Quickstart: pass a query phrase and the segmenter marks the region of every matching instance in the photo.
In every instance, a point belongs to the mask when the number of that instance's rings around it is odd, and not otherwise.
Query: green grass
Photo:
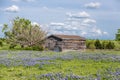
[[[93,50],[89,49],[87,49],[86,48],[85,53],[99,53],[112,54],[120,54],[120,50],[110,49],[97,49],[99,50],[95,49]]]
[[[33,75],[37,75],[49,73],[53,72],[51,73],[56,73],[60,72],[64,74],[68,74],[73,73],[76,75],[84,75],[82,76],[91,75],[89,74],[95,75],[99,70],[102,74],[102,71],[104,74],[104,70],[105,70],[112,67],[113,68],[117,68],[119,67],[120,69],[120,63],[118,62],[113,63],[111,62],[97,62],[90,60],[84,60],[86,61],[80,60],[75,60],[77,59],[69,61],[64,61],[64,60],[62,61],[58,60],[54,61],[58,64],[56,65],[45,65],[40,68],[38,66],[26,67],[21,66],[13,67],[1,67],[0,74],[0,79],[3,80],[8,80],[6,79],[13,80],[15,79],[20,80],[26,80],[32,77],[32,79],[35,79],[35,76]]]
[[[92,75],[96,76],[96,73],[100,72],[102,74],[103,72],[104,74],[107,69],[113,69],[113,70],[117,68],[120,68],[120,62],[118,61],[101,60],[99,60],[85,59],[86,60],[74,58],[70,60],[69,59],[67,60],[56,58],[58,59],[52,60],[47,60],[49,61],[45,60],[44,62],[51,62],[54,64],[46,64],[39,66],[41,65],[29,66],[10,66],[10,67],[2,65],[0,67],[0,80],[36,80],[36,76],[43,74],[52,73],[63,73],[64,75],[71,74],[71,73],[76,75],[87,76]],[[58,56],[67,55],[71,53],[75,56],[81,52],[65,52],[61,53],[47,52],[43,52],[43,54],[35,54],[34,52],[30,53],[33,54],[32,57],[42,57],[58,55]],[[120,55],[120,51],[108,51],[110,50],[104,51],[105,52],[98,50],[93,51],[95,52],[87,51],[82,53],[83,55],[87,52],[88,54],[95,53],[95,54],[98,53],[111,54]],[[11,51],[8,55],[7,53],[7,58],[8,58],[12,59],[13,58],[11,57],[16,55],[15,54],[14,50],[12,53]],[[16,52],[17,53],[22,52],[20,51]],[[14,51],[14,54],[12,55],[12,54]],[[0,54],[2,54],[1,52]],[[46,78],[45,80],[47,80]],[[89,52],[91,53],[88,53]]]

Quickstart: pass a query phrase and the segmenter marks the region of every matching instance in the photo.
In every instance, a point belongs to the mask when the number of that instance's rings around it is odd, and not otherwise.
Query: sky
[[[2,32],[3,24],[9,24],[11,27],[11,23],[14,18],[18,16],[21,18],[25,18],[30,20],[33,24],[39,24],[42,29],[47,31],[49,35],[50,34],[60,34],[77,35],[85,37],[89,39],[115,39],[115,35],[117,31],[120,27],[120,0],[0,0],[0,37],[4,37],[4,33]]]

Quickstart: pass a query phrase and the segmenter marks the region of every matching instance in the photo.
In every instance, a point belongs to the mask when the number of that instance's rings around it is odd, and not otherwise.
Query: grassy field
[[[51,52],[27,51],[11,51],[4,50],[0,51],[0,80],[120,80],[120,51],[100,50],[96,50],[92,51],[88,50],[84,52],[79,52],[75,51],[55,53],[56,52]]]

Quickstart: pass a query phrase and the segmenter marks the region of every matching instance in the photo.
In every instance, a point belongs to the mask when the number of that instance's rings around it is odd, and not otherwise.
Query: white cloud
[[[52,22],[49,24],[52,26],[64,26],[64,23],[60,23]]]
[[[102,31],[96,27],[95,27],[91,29],[91,32],[93,32],[93,35],[95,36],[99,35],[97,36],[101,36],[102,35]]]
[[[84,18],[83,23],[86,24],[96,23],[96,20],[90,19],[85,19]]]
[[[103,31],[96,27],[92,28],[91,32],[92,32],[94,36],[97,36],[108,35],[108,32]]]
[[[48,10],[48,7],[44,6],[43,9]]]
[[[81,32],[82,37],[83,36],[87,35],[87,32],[83,31],[84,32]]]
[[[5,11],[10,12],[18,12],[19,11],[19,7],[15,5],[13,5],[7,8],[5,8]]]
[[[108,35],[108,32],[103,32],[104,35]]]
[[[98,2],[92,2],[84,5],[86,6],[84,7],[89,8],[98,8],[102,5]]]
[[[84,11],[82,12],[80,12],[75,14],[68,12],[70,13],[66,13],[66,15],[70,16],[68,17],[79,18],[87,18],[91,16],[86,12]]]
[[[47,24],[40,24],[40,26],[42,29],[48,33],[50,32],[49,25]]]
[[[0,24],[0,27],[4,26],[2,25],[4,24]]]
[[[34,2],[36,0],[13,0],[11,1],[17,2],[21,1],[28,2]]]
[[[81,17],[81,16],[80,12],[76,13],[73,13],[75,14],[69,13],[67,13],[67,18],[69,18],[64,21],[66,22],[60,23],[52,22],[46,27],[49,32],[47,33],[52,34],[67,34],[74,35],[72,34],[77,35],[78,35],[86,37],[93,38],[93,37],[96,38],[100,37],[104,35],[107,35],[108,33],[104,31],[102,31],[98,26],[97,28],[96,23],[97,21],[93,19],[91,19],[90,15],[86,17],[84,16],[83,18],[83,13],[86,13],[84,12],[82,13],[82,18],[76,19],[76,15],[77,16]]]
[[[35,25],[40,26],[40,24],[36,22],[33,22],[31,23],[34,27]]]

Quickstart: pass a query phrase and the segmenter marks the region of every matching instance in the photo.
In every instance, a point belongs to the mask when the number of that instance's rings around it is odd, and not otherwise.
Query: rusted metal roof
[[[87,40],[85,38],[77,35],[60,35],[54,34],[56,35],[50,35],[61,39],[72,39],[83,40]],[[49,35],[49,37],[50,37],[50,36]]]

